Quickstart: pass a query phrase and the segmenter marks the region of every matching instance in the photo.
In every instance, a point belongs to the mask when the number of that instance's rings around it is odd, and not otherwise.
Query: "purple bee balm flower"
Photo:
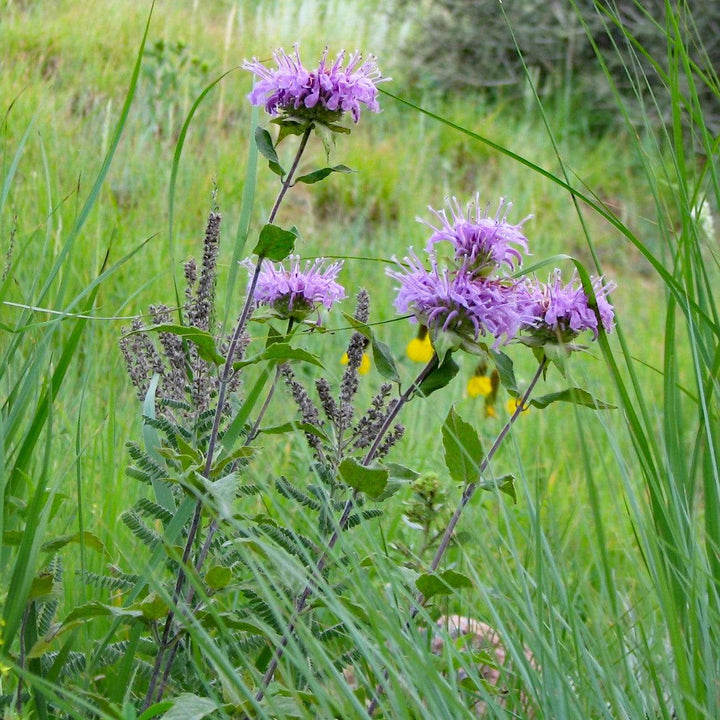
[[[372,54],[363,63],[361,54],[357,51],[350,55],[347,66],[343,68],[344,50],[339,53],[334,63],[327,65],[327,47],[316,70],[310,72],[302,65],[296,43],[293,56],[288,55],[282,48],[272,53],[278,68],[273,70],[266,68],[257,58],[243,63],[243,68],[257,75],[259,79],[248,97],[252,105],[264,105],[269,114],[294,116],[327,123],[337,121],[344,112],[350,112],[356,124],[359,120],[361,103],[374,112],[381,112],[377,100],[377,83],[390,78],[383,78]]]
[[[476,275],[487,275],[500,265],[506,265],[511,272],[523,262],[520,250],[528,252],[528,241],[519,228],[531,217],[529,216],[515,226],[505,221],[512,204],[501,199],[495,217],[489,217],[487,206],[483,211],[479,204],[479,195],[476,195],[474,202],[469,202],[464,213],[458,200],[454,197],[447,201],[447,209],[437,210],[429,208],[439,222],[439,227],[435,227],[432,223],[418,218],[419,221],[427,225],[434,231],[428,242],[427,249],[429,253],[437,242],[449,241],[455,249],[455,259],[463,263]]]
[[[583,331],[590,330],[596,340],[598,333],[598,315],[605,332],[611,332],[614,326],[614,311],[607,299],[607,294],[616,287],[615,283],[603,281],[603,278],[591,278],[592,286],[597,307],[597,313],[590,305],[590,301],[576,272],[567,284],[563,284],[560,271],[556,270],[547,285],[540,283],[525,286],[525,300],[527,309],[534,318],[528,327],[531,333],[538,334],[549,340],[568,342]]]
[[[288,259],[290,266],[288,270],[282,263],[276,264],[266,261],[259,274],[254,297],[257,304],[270,306],[276,314],[284,318],[293,318],[301,321],[321,304],[329,310],[334,303],[346,297],[344,288],[335,281],[342,267],[343,262],[335,262],[324,268],[325,258],[305,262],[305,267],[301,269],[299,256],[291,255]],[[256,265],[248,260],[242,263],[252,273]]]
[[[495,338],[494,346],[498,347],[514,338],[528,318],[520,310],[515,300],[514,285],[495,279],[474,277],[463,268],[455,271],[439,270],[434,258],[430,258],[433,266],[427,271],[415,254],[405,258],[400,270],[387,270],[387,274],[399,282],[398,294],[394,304],[399,313],[411,312],[416,320],[429,328],[434,341],[440,331],[455,334],[462,345],[468,350],[482,336],[489,334]]]

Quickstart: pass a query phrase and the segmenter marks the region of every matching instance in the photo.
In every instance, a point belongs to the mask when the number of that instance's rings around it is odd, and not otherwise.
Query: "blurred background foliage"
[[[637,125],[646,124],[648,116],[659,122],[669,121],[669,69],[662,59],[673,58],[673,49],[668,53],[665,0],[622,1],[566,0],[442,0],[397,0],[393,12],[395,19],[406,23],[401,64],[407,73],[408,84],[418,91],[432,91],[446,96],[481,89],[491,98],[510,104],[526,97],[529,76],[541,98],[565,98],[575,112],[582,112],[596,132],[619,126],[618,103],[597,59],[599,52],[616,89]],[[694,63],[698,94],[709,129],[720,130],[720,100],[704,83],[701,76],[718,86],[717,69],[720,65],[720,3],[710,0],[692,0],[693,17],[701,20],[697,26],[680,28],[690,60]]]

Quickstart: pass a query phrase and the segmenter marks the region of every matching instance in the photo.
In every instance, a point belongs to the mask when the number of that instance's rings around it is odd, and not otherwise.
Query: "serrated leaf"
[[[334,172],[344,173],[346,174],[356,172],[343,164],[330,167],[325,167],[299,177],[294,181],[297,183],[301,182],[307,184],[313,184],[322,180]]]
[[[201,330],[197,328],[184,326],[175,324],[166,323],[128,332],[126,336],[141,332],[148,333],[153,332],[168,333],[180,336],[192,343],[196,346],[200,357],[207,362],[217,365],[222,365],[225,361],[224,356],[217,350],[214,337],[209,332]]]
[[[458,373],[459,367],[452,357],[452,353],[448,352],[445,356],[445,360],[423,380],[418,389],[419,393],[426,397],[438,390],[446,386]]]
[[[579,388],[568,388],[558,392],[548,394],[529,400],[528,404],[540,409],[542,409],[555,402],[566,402],[595,409],[614,409],[617,407],[597,399],[588,392]]]
[[[452,594],[454,590],[464,588],[472,588],[472,581],[466,576],[453,570],[447,570],[443,572],[435,574],[431,573],[422,574],[415,582],[416,587],[426,601],[436,595],[448,595]]]
[[[394,358],[390,349],[385,343],[372,339],[373,361],[378,371],[383,377],[400,385],[400,378]]]
[[[508,390],[513,397],[516,397],[520,394],[517,385],[517,381],[515,377],[513,363],[510,357],[503,353],[498,351],[490,351],[499,374],[502,385]]]
[[[352,458],[347,458],[340,463],[338,470],[339,475],[343,482],[354,489],[367,495],[372,498],[377,498],[382,494],[388,482],[389,472],[386,467],[370,466],[370,467],[362,465]]]
[[[283,261],[293,250],[295,241],[298,235],[296,229],[286,230],[274,224],[265,224],[260,232],[258,242],[252,252],[259,256],[264,257],[272,261]]]
[[[483,452],[479,437],[475,429],[455,412],[452,406],[442,427],[442,436],[445,453],[445,462],[453,480],[464,485],[476,480],[478,476],[478,469],[483,457]]]
[[[517,503],[517,498],[514,484],[515,478],[512,474],[507,474],[498,478],[494,478],[490,480],[483,479],[478,485],[479,488],[485,490],[490,490],[497,489],[510,496],[515,504]]]
[[[220,565],[215,565],[209,569],[205,575],[205,582],[209,588],[216,590],[222,589],[228,585],[232,579],[232,572],[230,568]]]
[[[258,125],[255,131],[255,141],[259,152],[268,160],[271,171],[280,176],[284,176],[285,172],[281,166],[270,135],[268,131]]]

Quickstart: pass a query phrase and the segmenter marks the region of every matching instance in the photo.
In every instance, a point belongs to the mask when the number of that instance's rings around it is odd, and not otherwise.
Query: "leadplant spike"
[[[153,549],[162,543],[162,538],[155,531],[148,527],[135,510],[127,510],[120,515],[123,522],[131,531],[135,536],[151,549]]]
[[[322,507],[321,503],[311,498],[299,490],[282,475],[275,480],[277,490],[283,495],[288,498],[294,500],[302,505],[319,512]]]

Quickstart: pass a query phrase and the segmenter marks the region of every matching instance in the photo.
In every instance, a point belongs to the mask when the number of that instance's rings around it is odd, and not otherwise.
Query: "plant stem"
[[[201,523],[203,502],[201,498],[197,503],[184,549],[172,599],[172,607],[168,612],[158,653],[156,657],[147,692],[141,710],[147,709],[155,698],[160,699],[163,694],[177,649],[173,651],[167,660],[159,685],[158,681],[168,645],[176,613],[175,608],[179,601],[186,578],[186,566]],[[218,385],[218,396],[203,474],[206,479],[210,477],[230,379],[233,373],[233,360],[249,318],[256,288],[264,257],[259,255],[256,262],[243,307],[233,333],[227,352],[227,356]],[[282,181],[281,187],[268,218],[268,224],[272,223],[276,216],[285,195],[292,185],[292,181],[313,128],[311,123],[304,132],[289,171]],[[210,547],[207,540],[201,552],[202,561],[195,565],[198,571],[207,552],[205,546]]]
[[[280,373],[279,369],[277,369],[271,388],[251,430],[246,437],[243,445],[247,447],[258,434],[260,424],[268,408],[277,385]],[[209,525],[204,543],[196,560],[195,564],[195,568],[198,573],[203,565],[209,551],[213,538],[219,527],[218,519],[213,519]],[[163,676],[163,685],[166,684],[175,657],[179,648],[179,643],[175,643],[172,647],[170,651]],[[190,585],[185,600],[185,604],[189,607],[194,597],[195,588]],[[289,335],[293,325],[293,320],[290,318],[287,333]]]
[[[283,635],[267,668],[255,697],[256,702],[261,701],[283,655],[290,638],[296,628],[300,613],[304,610],[308,599],[315,585],[315,579],[320,576],[327,564],[331,552],[346,526],[359,494],[356,489],[343,507],[343,512],[325,549],[317,561],[311,578],[296,601],[293,613]],[[398,400],[387,415],[361,465],[369,465],[375,457],[383,438],[394,422],[402,408],[407,404],[426,377],[438,367],[438,357],[434,353],[432,358],[418,376]]]
[[[435,572],[439,566],[449,546],[456,527],[462,513],[477,489],[480,479],[485,471],[516,420],[525,408],[528,400],[534,388],[548,364],[547,358],[542,359],[531,381],[514,411],[483,458],[478,468],[478,480],[468,483],[465,487],[460,501],[442,537],[441,541],[430,566],[430,572]],[[378,707],[379,697],[384,691],[384,683],[389,679],[389,672],[385,670],[383,676],[383,681],[377,685],[374,696],[367,708],[368,715],[372,716]],[[404,625],[404,631],[409,630],[411,624],[426,602],[426,597],[419,593]]]

